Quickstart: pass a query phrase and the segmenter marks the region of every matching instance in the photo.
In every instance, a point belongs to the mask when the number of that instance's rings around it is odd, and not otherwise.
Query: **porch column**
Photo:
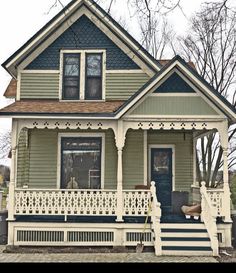
[[[8,221],[13,221],[15,220],[14,213],[14,197],[16,178],[16,157],[17,139],[17,121],[12,120],[12,135],[11,154],[12,154],[11,159],[10,181],[9,188],[8,210]],[[9,236],[9,240],[10,238],[12,236]]]
[[[231,194],[229,184],[228,165],[228,123],[226,122],[224,122],[220,128],[219,130],[221,146],[223,151],[223,186],[224,192],[223,205],[224,217],[225,217],[224,221],[227,222],[232,222],[231,217]]]
[[[123,123],[122,121],[118,121],[117,129],[115,133],[116,140],[117,154],[118,158],[117,163],[117,211],[116,213],[117,217],[116,221],[119,222],[123,222],[123,150],[125,142],[125,136],[123,127]]]

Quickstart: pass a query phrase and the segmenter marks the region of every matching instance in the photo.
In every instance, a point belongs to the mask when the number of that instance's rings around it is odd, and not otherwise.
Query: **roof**
[[[163,66],[164,66],[171,62],[173,60],[171,59],[159,59],[158,62]],[[188,64],[188,65],[192,67],[192,68],[196,70],[196,68],[195,64],[191,61],[190,61],[186,63]]]
[[[204,88],[208,89],[208,94],[203,94],[216,105],[222,112],[226,114],[230,119],[235,120],[236,108],[224,97],[211,86],[204,78],[199,75],[195,69],[191,66],[182,58],[178,55],[177,55],[169,62],[154,76],[142,87],[132,96],[118,109],[117,114],[119,118],[127,112],[134,105],[147,94],[154,85],[157,84],[162,75],[166,73],[170,67],[175,64],[179,64],[183,66],[190,74],[192,79],[191,81],[196,87],[196,85],[193,79],[196,79],[203,84]],[[217,103],[217,98],[223,103],[223,107]]]
[[[15,98],[16,96],[17,85],[17,81],[13,78],[12,78],[5,91],[3,95],[4,96],[7,98]]]
[[[111,114],[115,113],[124,102],[125,101],[117,101],[95,102],[61,102],[57,100],[21,100],[14,103],[0,110],[0,114],[9,115],[14,115],[12,114],[21,115],[47,114],[56,115],[60,114],[64,115],[69,114],[69,115],[74,114]]]
[[[93,0],[72,0],[66,7],[53,18],[32,37],[21,47],[1,65],[14,77],[16,77],[16,70],[19,65],[24,60],[29,57],[32,53],[34,51],[52,35],[55,29],[57,29],[67,20],[69,20],[70,16],[83,5],[89,10],[93,13],[93,15],[103,22],[106,27],[113,33],[132,51],[139,57],[139,59],[146,63],[150,68],[154,72],[158,71],[161,67],[160,63],[136,40],[118,23],[103,9]],[[143,59],[146,58],[147,62]]]

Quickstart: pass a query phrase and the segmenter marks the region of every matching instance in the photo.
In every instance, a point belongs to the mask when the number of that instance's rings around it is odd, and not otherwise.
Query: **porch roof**
[[[17,101],[10,105],[0,110],[0,115],[12,115],[17,114],[21,115],[44,114],[57,114],[55,115],[61,114],[65,115],[66,114],[111,114],[115,112],[120,108],[124,101],[117,101],[95,102],[61,102],[58,100],[20,100],[22,101]]]

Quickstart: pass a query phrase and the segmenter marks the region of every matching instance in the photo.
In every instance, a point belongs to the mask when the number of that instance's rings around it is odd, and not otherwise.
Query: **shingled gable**
[[[106,35],[110,38],[109,35],[116,39],[118,46],[134,61],[144,65],[152,76],[161,69],[161,64],[156,60],[127,32],[108,14],[98,5],[92,0],[73,0],[57,15],[50,21],[8,59],[1,65],[15,78],[17,77],[17,69],[19,66],[22,70],[37,57],[46,48],[45,43],[50,37],[50,44],[64,32],[59,33],[59,29],[64,24],[68,29],[71,24],[72,18],[80,9],[85,14],[88,12],[100,22],[107,31]],[[71,21],[67,24],[64,23],[69,20]],[[77,22],[74,17],[74,22]]]
[[[193,85],[197,87],[198,90],[202,92],[202,94],[206,97],[225,115],[230,119],[232,123],[236,123],[236,110],[234,106],[226,99],[220,94],[205,80],[201,77],[193,67],[184,61],[181,57],[177,55],[169,62],[152,78],[137,92],[124,103],[118,110],[116,114],[116,118],[120,118],[126,114],[129,110],[133,109],[140,100],[145,98],[151,91],[166,74],[176,68],[182,72],[188,79]]]

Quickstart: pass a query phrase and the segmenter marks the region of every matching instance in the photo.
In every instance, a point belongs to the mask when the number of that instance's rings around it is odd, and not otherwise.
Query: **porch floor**
[[[72,223],[117,223],[116,220],[116,216],[67,216],[67,222]],[[52,222],[61,223],[65,222],[65,220],[64,216],[38,216],[28,215],[26,216],[18,216],[16,217],[16,221],[21,222]],[[184,215],[170,214],[166,214],[161,217],[161,223],[200,223],[200,219],[196,220],[192,218],[190,219],[186,219]],[[123,216],[124,222],[125,223],[145,223],[145,221],[146,217],[142,216],[125,216],[124,218]],[[150,223],[150,218],[149,216],[148,223]]]

